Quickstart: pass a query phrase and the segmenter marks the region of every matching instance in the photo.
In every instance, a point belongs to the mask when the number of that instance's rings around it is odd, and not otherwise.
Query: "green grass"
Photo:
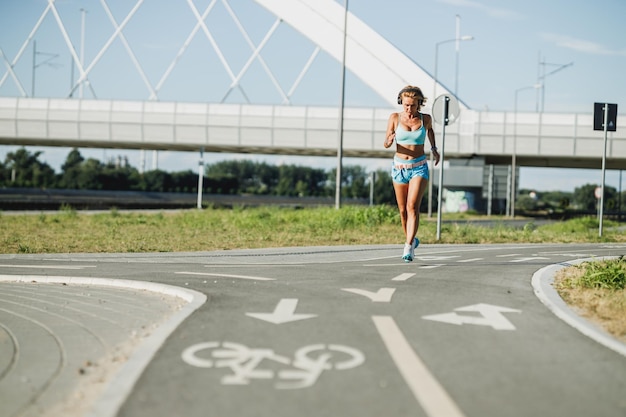
[[[560,281],[560,286],[567,288],[571,288],[578,287],[588,289],[599,289],[615,291],[626,289],[626,260],[623,255],[616,259],[588,262],[584,262],[574,267],[581,272]]]
[[[121,212],[117,210],[96,214],[83,213],[67,208],[51,214],[0,215],[0,253],[10,254],[25,253],[176,252],[275,247],[377,244],[401,244],[404,240],[396,207],[385,206],[364,207],[360,206],[347,206],[339,210],[327,207],[298,209],[273,207],[191,210],[168,212]],[[442,222],[441,240],[436,240],[436,216],[429,219],[422,213],[418,235],[423,243],[575,243],[626,242],[626,235],[616,230],[611,222],[605,222],[603,236],[598,238],[598,221],[591,218],[576,219],[537,227],[531,220],[521,228],[508,225],[505,220],[494,216],[495,226],[485,227],[473,221],[477,216],[445,214],[444,220],[459,219],[459,222]]]
[[[555,288],[566,303],[573,306],[587,318],[597,323],[615,337],[626,343],[626,259],[622,256],[615,259],[586,262],[563,269],[555,275]]]

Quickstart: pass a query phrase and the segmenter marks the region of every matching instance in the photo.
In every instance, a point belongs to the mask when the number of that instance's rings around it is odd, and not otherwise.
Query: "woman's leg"
[[[409,184],[405,184],[401,183],[393,182],[394,189],[402,226],[405,236],[407,235],[407,197],[409,190]]]
[[[418,176],[413,178],[412,178],[409,184],[407,194],[407,203],[406,208],[407,216],[405,232],[406,232],[407,243],[412,244],[419,228],[419,221],[420,215],[419,211],[422,199],[428,184],[428,180],[422,177]]]

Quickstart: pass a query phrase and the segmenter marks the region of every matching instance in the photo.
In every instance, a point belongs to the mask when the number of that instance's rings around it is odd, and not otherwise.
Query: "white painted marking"
[[[520,310],[481,303],[478,304],[457,308],[453,311],[472,312],[477,312],[481,314],[481,317],[474,316],[460,315],[454,312],[441,314],[423,316],[422,319],[437,321],[457,325],[469,324],[486,326],[490,326],[497,330],[515,330],[515,326],[501,313],[510,312],[522,313]]]
[[[359,295],[364,296],[368,298],[373,302],[390,302],[393,295],[395,291],[395,288],[381,288],[376,292],[353,288],[345,288],[341,290],[343,291],[350,292]]]
[[[236,275],[216,273],[189,272],[176,272],[176,274],[196,275],[205,276],[211,276],[227,278],[233,278],[253,280],[264,281],[269,281],[276,280],[273,278],[269,278],[253,276]]]
[[[298,299],[281,299],[272,313],[246,313],[247,316],[269,322],[275,324],[280,324],[317,317],[317,314],[295,314],[296,306],[297,308]]]
[[[542,259],[547,260],[551,258],[543,257],[536,256],[534,257],[527,257],[516,259],[509,261],[510,262],[521,262],[537,260]]]
[[[436,264],[438,265],[433,265],[423,266],[419,268],[422,269],[433,269],[438,268],[445,265],[440,264]]]
[[[201,368],[229,368],[231,373],[223,376],[220,381],[224,385],[248,385],[255,380],[279,379],[273,386],[277,389],[301,389],[313,386],[324,371],[334,370],[339,371],[348,370],[361,365],[365,360],[363,353],[358,350],[348,346],[333,344],[317,344],[302,347],[296,351],[293,358],[277,354],[274,350],[265,348],[251,348],[238,343],[226,342],[206,342],[193,345],[183,351],[182,358],[189,365]],[[274,362],[273,367],[267,368],[268,362]],[[199,351],[204,351],[201,356],[197,356]]]
[[[465,416],[446,391],[430,372],[423,362],[411,347],[391,316],[372,316],[374,323],[386,347],[404,379],[418,402],[429,417],[460,417]]]
[[[470,259],[466,259],[457,261],[459,263],[467,263],[479,261],[483,260],[485,258],[474,258]]]
[[[94,268],[97,266],[93,265],[84,266],[76,265],[14,265],[2,264],[0,267],[10,268],[41,269],[64,269],[77,270],[87,268]]]
[[[449,260],[454,258],[458,258],[461,256],[419,256],[414,258],[415,260],[424,261],[440,261]]]
[[[392,281],[405,281],[414,276],[416,274],[414,273],[403,273],[393,278]]]
[[[204,267],[217,269],[218,268],[252,268],[267,267],[284,266],[286,265],[290,267],[297,266],[304,266],[307,264],[301,263],[278,263],[280,262],[271,263],[256,263],[247,265],[237,264],[228,264],[218,265],[212,264],[208,265],[204,265]]]
[[[496,257],[508,257],[519,256],[522,254],[515,253],[514,254],[510,254],[496,255]]]

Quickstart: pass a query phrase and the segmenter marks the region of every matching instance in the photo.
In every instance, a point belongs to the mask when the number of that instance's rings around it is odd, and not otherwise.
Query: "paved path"
[[[379,415],[452,416],[626,416],[626,351],[623,345],[567,311],[550,288],[549,280],[556,269],[575,259],[624,255],[625,245],[422,245],[413,264],[399,261],[400,246],[319,247],[195,253],[67,255],[0,255],[0,416],[62,415],[127,416],[293,416]]]

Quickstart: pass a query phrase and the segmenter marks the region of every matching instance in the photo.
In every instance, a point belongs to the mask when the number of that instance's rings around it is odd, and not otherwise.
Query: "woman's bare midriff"
[[[397,144],[397,147],[395,156],[398,158],[407,160],[414,159],[420,157],[424,155],[424,145],[403,145]]]

